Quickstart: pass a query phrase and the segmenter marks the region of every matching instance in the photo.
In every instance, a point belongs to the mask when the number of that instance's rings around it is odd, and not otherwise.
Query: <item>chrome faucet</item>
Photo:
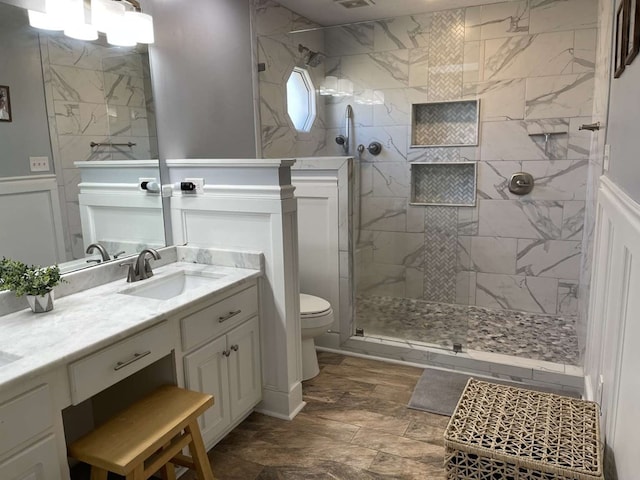
[[[135,260],[120,264],[122,266],[128,266],[129,268],[127,276],[127,282],[131,283],[146,279],[154,275],[147,256],[148,254],[152,256],[154,260],[162,259],[159,253],[153,248],[146,248],[140,252],[136,260]]]
[[[102,261],[109,261],[110,257],[104,246],[103,246],[99,243],[92,243],[87,247],[86,252],[87,254],[91,254],[94,250],[98,250],[102,258]]]

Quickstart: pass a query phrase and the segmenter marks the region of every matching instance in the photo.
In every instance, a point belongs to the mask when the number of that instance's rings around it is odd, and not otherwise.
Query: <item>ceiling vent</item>
[[[369,2],[365,0],[338,0],[337,3],[348,9],[352,9],[354,8],[370,6]]]

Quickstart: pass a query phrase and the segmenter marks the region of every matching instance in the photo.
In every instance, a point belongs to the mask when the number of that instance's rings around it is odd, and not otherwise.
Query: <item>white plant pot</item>
[[[34,313],[41,313],[53,310],[54,302],[54,292],[50,291],[44,295],[37,296],[33,295],[27,295],[27,300],[31,308]]]

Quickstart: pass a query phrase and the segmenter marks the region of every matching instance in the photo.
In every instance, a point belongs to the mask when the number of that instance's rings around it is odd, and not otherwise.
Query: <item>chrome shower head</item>
[[[326,57],[324,53],[313,51],[307,47],[301,44],[298,45],[298,51],[302,54],[302,60],[305,66],[316,67],[320,65]]]

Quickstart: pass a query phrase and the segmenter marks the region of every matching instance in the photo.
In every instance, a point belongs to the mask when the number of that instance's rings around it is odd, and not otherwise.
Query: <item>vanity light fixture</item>
[[[344,78],[340,78],[333,76],[326,76],[319,90],[320,95],[329,96],[340,97],[353,96],[353,84],[351,80]]]
[[[154,42],[153,20],[151,16],[140,11],[140,5],[137,0],[90,0],[90,14],[87,16],[89,0],[45,0],[45,12],[28,10],[29,23],[32,27],[41,29],[59,31],[63,30],[65,35],[76,39],[92,41],[98,39],[98,32],[105,33],[109,44],[117,46],[134,46],[138,43],[150,44]]]

